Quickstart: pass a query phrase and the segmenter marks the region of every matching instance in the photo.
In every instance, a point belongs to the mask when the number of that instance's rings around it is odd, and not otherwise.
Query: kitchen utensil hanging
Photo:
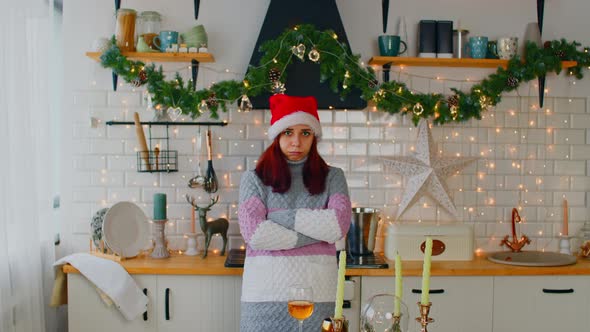
[[[191,188],[196,188],[202,186],[206,183],[206,178],[202,174],[201,168],[202,146],[202,137],[201,128],[199,125],[198,130],[198,134],[196,142],[196,175],[189,180],[188,186]]]
[[[207,129],[207,148],[208,160],[206,173],[204,187],[205,191],[209,193],[213,193],[217,192],[218,188],[218,180],[215,173],[212,162],[212,146],[211,129]]]

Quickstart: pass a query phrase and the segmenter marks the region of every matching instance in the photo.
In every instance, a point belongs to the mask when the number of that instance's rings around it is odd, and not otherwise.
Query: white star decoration
[[[470,157],[443,157],[437,158],[434,144],[427,120],[422,120],[418,126],[417,146],[415,156],[405,157],[400,157],[382,158],[384,166],[391,169],[396,173],[409,178],[397,212],[396,220],[411,206],[421,197],[426,194],[432,198],[454,217],[457,217],[457,212],[444,179],[463,168],[478,158]]]

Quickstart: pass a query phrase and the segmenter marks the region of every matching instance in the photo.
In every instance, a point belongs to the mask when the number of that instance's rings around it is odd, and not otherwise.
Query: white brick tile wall
[[[478,161],[446,180],[461,221],[469,222],[475,229],[476,247],[481,250],[497,250],[502,237],[510,233],[510,212],[513,207],[522,206],[521,215],[525,221],[517,230],[531,237],[535,248],[558,248],[554,237],[561,231],[562,198],[566,196],[570,206],[571,231],[580,228],[588,213],[586,194],[590,189],[590,115],[585,98],[547,98],[542,111],[530,106],[538,103],[536,96],[527,97],[505,96],[500,104],[478,121],[433,127],[432,132],[437,151],[447,158],[455,155],[480,157]],[[153,115],[146,111],[142,91],[124,88],[116,92],[94,88],[90,90],[77,90],[72,93],[72,104],[77,110],[71,130],[73,142],[74,183],[71,228],[81,246],[87,246],[88,223],[93,213],[100,208],[125,200],[136,202],[149,218],[153,214],[153,193],[162,192],[167,193],[169,222],[166,227],[170,249],[181,250],[187,246],[183,234],[190,230],[190,208],[183,195],[190,194],[205,204],[210,198],[201,188],[192,189],[187,186],[188,180],[196,174],[197,151],[196,146],[197,126],[170,126],[170,148],[179,152],[179,171],[174,173],[136,173],[136,151],[138,145],[133,126],[106,126],[104,122],[115,119],[131,121],[136,110],[144,120],[150,120]],[[353,206],[372,206],[382,208],[384,220],[393,220],[408,179],[383,168],[380,157],[412,156],[417,132],[408,117],[377,112],[370,106],[365,110],[320,110],[319,115],[323,126],[324,136],[318,147],[328,164],[345,169]],[[243,170],[254,168],[260,153],[271,143],[265,135],[270,117],[269,111],[254,110],[248,113],[239,113],[234,110],[220,116],[230,123],[225,127],[212,127],[214,135],[214,166],[220,186],[220,200],[208,214],[208,218],[230,217],[229,248],[243,247],[237,219],[239,184]],[[401,216],[406,221],[450,221],[455,219],[427,197],[422,197]],[[449,89],[453,83],[436,81],[405,75],[412,89],[425,92],[441,92]],[[203,143],[200,159],[202,173],[207,169],[205,139],[205,128],[201,128]],[[165,135],[165,127],[151,127],[153,136]],[[214,237],[210,249],[221,248],[221,237]],[[99,119],[97,128],[90,128],[90,116]],[[468,89],[468,83],[457,84],[457,88]],[[204,237],[198,239],[199,248],[203,247]]]

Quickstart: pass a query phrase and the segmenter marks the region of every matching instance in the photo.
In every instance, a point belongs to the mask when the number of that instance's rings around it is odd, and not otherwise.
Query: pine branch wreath
[[[523,83],[553,72],[558,74],[562,71],[561,60],[576,60],[577,65],[568,69],[568,74],[583,79],[582,69],[590,65],[589,49],[578,50],[581,44],[563,39],[546,42],[542,48],[531,42],[526,44],[524,62],[517,57],[510,60],[506,69],[499,67],[496,72],[471,87],[467,93],[453,88],[453,95],[415,93],[403,83],[394,80],[378,84],[373,69],[360,65],[360,55],[354,55],[332,30],[321,31],[310,25],[300,25],[292,29],[287,29],[278,37],[263,44],[259,50],[264,53],[257,67],[250,66],[243,81],[229,80],[218,82],[205,89],[193,91],[191,82],[185,82],[177,72],[174,80],[166,81],[161,66],[157,70],[155,65],[131,60],[122,55],[113,38],[111,47],[100,56],[102,66],[111,69],[126,81],[137,86],[146,85],[154,104],[164,108],[180,107],[183,113],[195,118],[199,117],[203,109],[198,106],[205,100],[212,118],[218,118],[220,110],[227,112],[228,106],[246,96],[256,96],[266,91],[280,92],[288,78],[284,69],[294,61],[312,61],[320,65],[320,81],[328,83],[333,91],[345,98],[352,86],[361,90],[361,98],[374,101],[378,110],[392,114],[400,113],[411,117],[416,125],[421,118],[429,118],[436,124],[467,121],[472,118],[480,119],[483,112],[500,102],[502,93],[515,90]]]

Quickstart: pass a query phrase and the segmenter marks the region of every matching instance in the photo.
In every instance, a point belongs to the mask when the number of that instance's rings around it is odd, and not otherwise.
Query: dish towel
[[[147,310],[147,306],[149,301],[148,297],[144,294],[130,275],[121,265],[114,261],[98,257],[85,253],[76,253],[60,259],[53,264],[61,269],[61,265],[68,263],[74,267],[100,290],[110,298],[122,314],[128,320],[132,320]]]

